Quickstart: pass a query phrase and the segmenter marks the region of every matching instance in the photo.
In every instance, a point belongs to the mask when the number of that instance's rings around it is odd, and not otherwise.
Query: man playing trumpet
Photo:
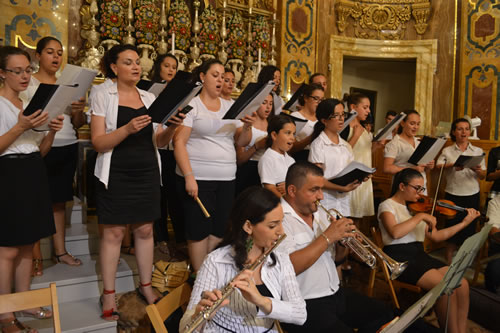
[[[287,236],[279,250],[288,251],[290,258],[295,270],[301,293],[306,302],[307,314],[307,319],[303,326],[299,326],[292,324],[283,324],[283,328],[289,333],[300,332],[352,332],[352,328],[357,328],[359,332],[375,332],[384,324],[394,317],[392,311],[382,302],[360,295],[349,289],[340,287],[338,275],[335,266],[335,260],[341,260],[340,254],[336,256],[342,246],[338,240],[351,236],[355,229],[352,219],[342,218],[330,224],[326,218],[321,219],[315,201],[323,199],[322,189],[324,181],[323,172],[320,168],[309,162],[302,161],[296,163],[289,168],[286,179],[286,193],[282,200],[282,205],[284,214],[283,225]]]

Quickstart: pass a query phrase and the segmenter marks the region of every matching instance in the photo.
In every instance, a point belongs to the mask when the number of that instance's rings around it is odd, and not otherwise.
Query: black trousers
[[[359,333],[366,332],[375,332],[388,322],[394,318],[394,313],[386,304],[378,300],[364,296],[346,288],[341,287],[335,294],[320,298],[306,300],[307,315],[307,319],[303,326],[300,326],[282,323],[283,329],[289,333],[304,332],[327,333],[336,332],[334,333],[348,332],[352,333],[354,328],[357,328]]]

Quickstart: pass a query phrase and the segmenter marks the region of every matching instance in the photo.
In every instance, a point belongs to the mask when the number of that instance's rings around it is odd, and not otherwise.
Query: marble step
[[[44,261],[44,266],[43,275],[32,279],[31,289],[35,289],[48,287],[51,282],[55,282],[57,287],[58,299],[60,303],[73,302],[90,298],[99,297],[102,289],[102,281],[100,272],[100,268],[97,261],[98,255],[85,255],[76,257],[83,261],[81,266],[70,266],[63,264],[55,264],[51,261]],[[117,271],[115,288],[118,293],[134,290],[138,279],[136,262],[134,256],[122,255]]]
[[[105,333],[117,333],[117,323],[113,321],[107,321],[100,318],[99,298],[97,297],[72,302],[59,303],[60,312],[61,328],[62,332],[67,333],[82,333],[86,332]],[[37,329],[39,333],[48,333],[53,332],[53,324],[52,319],[41,320],[29,319],[24,319],[20,319],[30,326]]]
[[[93,254],[98,253],[99,245],[98,227],[96,223],[80,223],[76,224],[72,224],[66,225],[66,235],[65,242],[67,251],[76,256]],[[52,237],[41,239],[42,259],[50,259],[53,254],[53,250]]]

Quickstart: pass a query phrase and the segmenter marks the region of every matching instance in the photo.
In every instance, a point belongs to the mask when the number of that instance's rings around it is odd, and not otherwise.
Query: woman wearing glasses
[[[291,150],[291,153],[296,160],[307,160],[309,153],[310,145],[312,141],[312,135],[316,121],[317,123],[316,110],[318,105],[324,98],[324,88],[319,84],[310,84],[305,87],[303,95],[299,97],[299,102],[302,106],[301,110],[291,113],[292,116],[302,119],[307,120],[307,122],[303,127],[296,135],[296,140]]]
[[[346,167],[353,159],[353,155],[350,145],[340,137],[339,133],[344,123],[344,105],[338,99],[326,99],[319,104],[316,110],[316,116],[318,120],[314,127],[314,131],[312,135],[313,140],[311,144],[308,160],[317,165],[323,169],[325,179],[331,179]],[[337,185],[329,181],[325,181],[324,188],[324,199],[321,203],[328,209],[334,208],[340,212],[343,216],[350,216],[350,203],[352,191],[359,186],[359,182],[354,182],[345,186]]]
[[[436,218],[429,214],[419,213],[414,216],[411,215],[406,205],[407,202],[416,202],[425,190],[423,177],[417,170],[406,168],[396,174],[393,184],[390,198],[381,203],[378,210],[378,218],[384,245],[383,251],[392,258],[400,262],[408,261],[408,268],[398,277],[399,281],[415,284],[425,290],[430,290],[442,280],[448,268],[439,261],[429,256],[423,249],[423,242],[426,236],[434,242],[444,241],[463,229],[479,216],[479,212],[471,208],[467,208],[467,214],[461,222],[451,227],[439,230],[436,229]],[[469,288],[466,280],[462,278],[461,285],[452,293],[448,309],[448,296],[443,296],[437,300],[435,307],[440,327],[444,327],[447,313],[449,309],[449,319],[448,326],[449,332],[456,332],[465,333],[469,303]]]

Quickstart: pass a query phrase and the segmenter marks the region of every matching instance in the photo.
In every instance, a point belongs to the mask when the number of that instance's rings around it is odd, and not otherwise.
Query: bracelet
[[[189,172],[185,174],[184,173],[184,177],[186,177],[194,174],[193,173],[192,171],[190,172]]]
[[[321,233],[321,237],[322,235],[327,242],[327,244],[329,247],[331,243],[330,242],[329,238],[323,233]]]

